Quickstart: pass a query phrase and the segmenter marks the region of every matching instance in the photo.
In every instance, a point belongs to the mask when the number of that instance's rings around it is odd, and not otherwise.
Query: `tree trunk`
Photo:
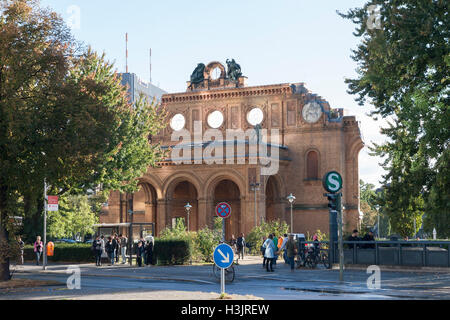
[[[10,271],[9,264],[10,264],[9,253],[8,255],[9,250],[4,250],[9,247],[9,237],[8,232],[6,226],[7,221],[8,223],[8,217],[6,205],[7,193],[7,186],[0,186],[0,246],[2,247],[0,250],[0,281],[6,281],[11,279]]]

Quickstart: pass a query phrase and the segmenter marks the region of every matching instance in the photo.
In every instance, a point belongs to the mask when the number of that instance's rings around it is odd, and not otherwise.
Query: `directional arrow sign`
[[[234,257],[233,249],[228,245],[226,244],[220,244],[215,248],[213,258],[214,256],[214,261],[216,265],[220,268],[228,268],[233,263]]]

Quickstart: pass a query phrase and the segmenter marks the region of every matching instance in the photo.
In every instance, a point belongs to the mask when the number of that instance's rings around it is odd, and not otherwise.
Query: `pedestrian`
[[[348,238],[347,241],[351,241],[354,242],[359,241],[361,240],[359,236],[358,235],[358,230],[356,229],[354,229],[352,233]],[[354,244],[349,244],[349,248],[354,248]]]
[[[121,233],[120,235],[120,245],[122,260],[122,264],[125,264],[126,262],[126,254],[128,239],[124,236]]]
[[[264,243],[263,245],[265,249],[265,257],[267,260],[266,264],[266,268],[267,272],[274,272],[273,266],[275,259],[275,255],[277,251],[277,248],[274,243],[273,238],[273,234],[270,234],[268,238]]]
[[[288,242],[287,240],[286,247],[286,255],[290,265],[291,271],[292,273],[294,270],[295,263],[294,260],[295,256],[298,250],[297,245],[294,240],[293,237],[293,235],[289,235]]]
[[[102,247],[102,242],[99,236],[97,236],[93,242],[93,248],[95,256],[96,262],[96,266],[101,266]]]
[[[114,245],[112,236],[110,236],[109,238],[108,236],[108,241],[105,246],[107,254],[108,254],[108,258],[110,259],[110,265],[114,265],[115,257],[114,258],[115,247]]]
[[[263,257],[263,268],[267,267],[266,266],[266,264],[267,258],[265,256],[265,249],[264,244],[267,238],[264,235],[262,239],[262,241],[263,239],[262,244],[260,248],[261,253]]]
[[[275,248],[278,248],[278,236],[277,238],[275,233],[271,234],[273,235],[273,241]],[[275,256],[273,261],[273,265],[276,265],[276,262],[278,258],[278,256]]]
[[[108,256],[106,250],[106,241],[104,235],[102,234],[100,238],[102,246],[102,251],[101,258],[107,258]]]
[[[113,234],[112,237],[112,243],[114,251],[113,252],[113,256],[115,260],[115,262],[118,262],[118,256],[117,258],[118,252],[118,250],[119,246],[117,238],[117,234]]]
[[[151,237],[151,238],[148,242],[148,243],[145,254],[146,254],[146,265],[152,265],[153,263],[153,237]]]
[[[142,241],[140,241],[137,243],[136,256],[136,261],[138,266],[141,267],[142,265],[142,257],[144,254],[144,248],[142,244]]]
[[[39,265],[40,257],[43,251],[43,243],[40,236],[38,236],[37,235],[36,240],[34,243],[34,250],[36,257],[36,265]]]
[[[375,241],[374,235],[372,231],[370,229],[369,232],[363,237],[362,241]],[[375,244],[373,243],[369,244],[364,244],[363,247],[364,248],[374,249],[375,248]]]
[[[23,265],[24,263],[24,248],[25,244],[22,240],[20,236],[18,238],[18,242],[20,253],[20,264]]]
[[[117,234],[118,233],[115,233],[114,237],[115,243],[116,241],[115,248],[115,260],[116,258],[115,262],[117,263],[119,262],[120,248],[120,240]]]
[[[238,257],[238,260],[242,255],[242,259],[244,259],[244,255],[245,241],[244,235],[242,232],[239,237],[238,237],[236,241],[236,245]]]
[[[147,260],[148,257],[147,252],[149,246],[149,242],[148,240],[144,243],[146,244],[142,247],[144,248],[143,255],[143,259],[144,265],[148,265]]]
[[[234,234],[232,234],[231,237],[230,242],[229,240],[230,245],[233,250],[234,253],[237,254],[236,239]]]
[[[286,264],[288,264],[288,261],[286,251],[286,244],[288,240],[288,236],[289,235],[285,234],[284,235],[281,245],[279,249],[281,250],[279,251],[283,250],[283,257]]]

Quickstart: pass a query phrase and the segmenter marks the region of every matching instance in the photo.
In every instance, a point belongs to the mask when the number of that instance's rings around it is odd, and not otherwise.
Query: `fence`
[[[343,241],[344,247],[344,264],[384,265],[410,266],[431,267],[450,267],[450,241]],[[333,263],[339,263],[339,255],[338,244],[336,241],[333,250],[334,255]],[[321,246],[328,248],[330,243],[327,241],[321,241]],[[298,245],[310,244],[315,243],[311,241],[301,242]]]

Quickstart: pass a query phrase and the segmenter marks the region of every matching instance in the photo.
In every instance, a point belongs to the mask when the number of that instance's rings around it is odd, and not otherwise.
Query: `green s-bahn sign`
[[[323,182],[323,186],[325,190],[331,193],[335,193],[339,191],[342,187],[343,184],[341,175],[336,171],[330,171],[325,174],[322,181]]]

